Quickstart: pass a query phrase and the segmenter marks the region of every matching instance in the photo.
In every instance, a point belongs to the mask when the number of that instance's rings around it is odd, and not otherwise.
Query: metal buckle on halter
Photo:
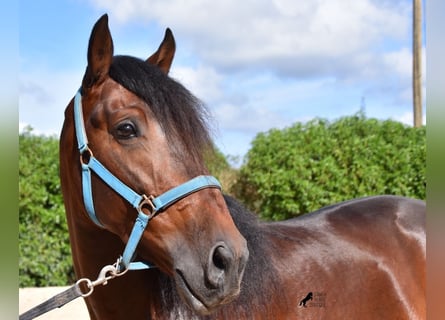
[[[157,209],[153,202],[153,201],[155,198],[155,197],[151,195],[147,197],[144,193],[142,196],[142,199],[138,206],[137,211],[147,216],[149,220],[156,215],[157,211]],[[148,210],[150,214],[146,214],[143,210],[144,208]]]

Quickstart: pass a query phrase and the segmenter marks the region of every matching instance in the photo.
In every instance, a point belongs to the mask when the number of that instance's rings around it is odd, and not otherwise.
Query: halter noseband
[[[131,233],[123,253],[118,262],[119,271],[129,269],[131,270],[153,268],[154,266],[146,262],[132,262],[135,252],[137,246],[148,223],[155,215],[181,199],[193,193],[205,188],[216,188],[221,189],[221,186],[217,179],[212,176],[198,176],[176,187],[171,189],[157,197],[142,195],[138,194],[115,176],[96,159],[89,147],[84,125],[81,97],[81,88],[74,97],[74,121],[82,171],[82,188],[84,204],[87,212],[92,221],[97,225],[104,228],[95,213],[92,193],[91,170],[95,172],[101,179],[126,200],[137,210],[138,214]],[[149,207],[150,214],[145,214],[142,209]]]

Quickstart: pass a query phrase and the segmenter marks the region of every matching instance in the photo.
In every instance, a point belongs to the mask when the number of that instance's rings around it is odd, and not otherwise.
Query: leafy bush
[[[233,187],[233,193],[253,210],[259,213],[264,219],[279,220],[290,218],[338,202],[358,197],[380,194],[393,194],[425,199],[426,128],[413,128],[391,120],[381,121],[374,119],[367,119],[361,114],[349,117],[345,117],[333,122],[321,119],[316,119],[305,124],[299,123],[283,130],[271,130],[257,135],[241,169],[239,179]]]
[[[53,137],[35,136],[31,134],[31,128],[19,135],[19,286],[50,286],[71,284],[74,280],[74,272],[72,267],[71,252],[59,178],[58,140]]]

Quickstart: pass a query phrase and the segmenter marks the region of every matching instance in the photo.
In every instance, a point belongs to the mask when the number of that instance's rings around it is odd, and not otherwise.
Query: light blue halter
[[[212,176],[198,176],[168,191],[157,197],[142,195],[137,193],[117,178],[96,159],[88,146],[88,142],[85,130],[84,123],[81,99],[81,88],[74,97],[74,120],[82,171],[82,188],[84,203],[87,212],[92,221],[97,225],[104,228],[95,213],[92,193],[91,170],[95,172],[100,178],[125,199],[137,210],[138,215],[122,256],[119,260],[118,267],[120,272],[127,269],[134,270],[152,268],[155,266],[146,262],[132,262],[136,248],[148,223],[155,215],[181,199],[193,193],[205,188],[216,188],[221,189],[221,186],[217,179]],[[145,214],[141,208],[149,208],[150,214]]]

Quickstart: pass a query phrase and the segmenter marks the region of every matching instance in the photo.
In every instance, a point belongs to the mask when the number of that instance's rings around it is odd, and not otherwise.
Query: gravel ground
[[[67,289],[69,287],[46,287],[42,288],[19,288],[19,313],[21,314],[43,302],[55,295]],[[39,320],[58,320],[62,319],[69,320],[75,320],[89,319],[88,313],[83,298],[79,297],[58,309],[54,309],[51,311],[36,318]]]

